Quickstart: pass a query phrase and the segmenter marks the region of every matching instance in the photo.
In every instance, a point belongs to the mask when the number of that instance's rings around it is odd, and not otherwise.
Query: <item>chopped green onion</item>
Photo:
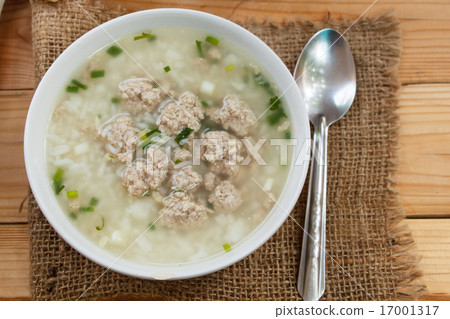
[[[148,228],[151,230],[155,230],[156,226],[155,228],[154,221],[153,223],[149,223]]]
[[[275,96],[271,98],[270,97],[269,104],[269,108],[272,112],[273,111],[279,108],[280,104],[281,104],[281,100],[277,97],[279,96]]]
[[[56,195],[60,194],[60,193],[65,186],[62,183],[62,177],[64,172],[60,167],[56,172],[53,177],[53,182],[54,190]]]
[[[71,82],[71,83],[80,88],[84,90],[86,90],[88,87],[82,83],[75,79],[74,78]]]
[[[104,218],[105,217],[101,216],[102,220],[102,225],[100,226],[96,226],[96,229],[99,231],[103,229],[104,227]]]
[[[69,215],[70,218],[74,220],[77,219],[77,215],[73,212],[72,211]]]
[[[283,117],[287,117],[285,113],[284,112],[283,108],[278,108],[278,109],[267,116],[267,120],[270,125],[273,126],[277,124]]]
[[[235,68],[234,64],[231,64],[226,67],[225,68],[226,71],[229,72]]]
[[[141,140],[144,140],[149,137],[155,133],[160,133],[160,131],[157,127],[156,129],[153,129],[149,131],[145,131],[145,130],[140,132],[140,135],[143,131],[144,132],[146,133],[141,135],[143,136],[140,136]]]
[[[213,204],[208,201],[207,202],[207,208],[208,208],[212,210],[214,210],[214,208]]]
[[[100,119],[101,119],[102,115],[101,114],[97,114],[97,118]]]
[[[208,108],[209,106],[209,105],[206,101],[202,100],[201,103],[203,107]]]
[[[98,204],[99,200],[98,198],[94,197],[93,196],[90,200],[90,201],[89,205],[92,206],[96,206]]]
[[[112,103],[116,104],[120,102],[119,98],[117,97],[113,97],[111,100]]]
[[[290,131],[286,131],[284,135],[285,139],[291,139],[291,132]]]
[[[184,190],[180,189],[177,190],[173,192],[184,192]]]
[[[216,46],[219,44],[219,40],[216,38],[211,36],[207,36],[205,40],[205,41],[210,43]]]
[[[91,72],[91,78],[97,78],[104,77],[105,71],[103,70],[95,70]]]
[[[67,192],[67,196],[69,199],[73,199],[78,197],[78,193],[77,190],[72,190],[74,191],[69,191]]]
[[[186,127],[175,137],[175,142],[176,142],[181,146],[180,142],[189,136],[193,131],[193,129]]]
[[[78,86],[67,86],[66,89],[67,92],[74,93],[78,92],[79,88]]]
[[[142,35],[138,36],[136,36],[134,37],[134,41],[146,38],[151,38],[155,36],[153,35],[148,33],[144,33],[143,31]]]
[[[249,79],[249,75],[247,73],[245,76],[244,74],[243,81],[244,83],[248,83],[250,78]]]
[[[254,79],[257,85],[258,85],[265,89],[270,95],[274,95],[274,92],[271,85],[269,81],[267,81],[265,77],[260,73],[256,73],[258,74],[254,74]]]
[[[180,161],[182,160],[178,159],[173,163],[178,164],[182,162]]]
[[[115,57],[122,53],[123,50],[122,49],[118,47],[113,45],[113,46],[110,47],[106,52],[110,55],[114,57]]]
[[[167,72],[169,72],[171,70],[170,66],[166,66],[165,68],[164,66],[164,71]]]
[[[154,36],[148,38],[149,43],[150,42],[154,42],[152,41],[156,40],[156,35],[152,35]]]
[[[157,129],[155,129],[148,131],[147,129],[142,131],[138,133],[138,135],[142,141],[146,141],[149,137],[155,133],[160,133],[160,130],[156,128]],[[153,141],[149,141],[143,145],[142,148],[144,151],[151,143],[152,145]]]
[[[144,144],[142,147],[143,151],[145,151],[147,147],[153,143],[154,142],[150,141],[149,142]]]
[[[80,207],[79,210],[81,212],[94,212],[94,207],[90,206],[86,206],[88,207]]]
[[[228,244],[224,244],[223,247],[226,252],[232,251],[231,250],[231,246]]]
[[[198,40],[196,40],[196,44],[198,53],[201,58],[205,57],[204,56],[202,46],[202,42]]]

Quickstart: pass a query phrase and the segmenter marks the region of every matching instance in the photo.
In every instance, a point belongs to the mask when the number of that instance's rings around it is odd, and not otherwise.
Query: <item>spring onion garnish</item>
[[[104,77],[105,71],[103,70],[95,70],[91,72],[91,78],[97,78]]]
[[[149,33],[144,33],[143,31],[142,35],[138,36],[136,36],[134,37],[134,41],[146,38],[150,38],[154,37],[154,35]]]
[[[244,83],[248,83],[250,79],[248,74],[246,74],[245,76],[244,74],[243,81]]]
[[[84,90],[86,90],[88,87],[82,83],[75,79],[74,78],[71,82],[73,85],[78,87]]]
[[[213,204],[208,201],[207,202],[207,208],[213,210],[214,210],[214,208]]]
[[[228,72],[232,71],[235,67],[234,64],[231,64],[227,66],[226,65],[225,70]]]
[[[203,107],[208,108],[209,106],[209,105],[206,101],[202,100],[201,103]]]
[[[269,81],[267,81],[265,77],[260,73],[256,73],[258,74],[254,74],[254,79],[257,85],[258,85],[265,89],[270,95],[274,95],[274,92],[271,85]]]
[[[110,55],[114,57],[115,57],[122,53],[123,50],[122,49],[118,47],[113,45],[113,46],[110,47],[106,52]]]
[[[198,53],[201,58],[205,57],[204,56],[202,46],[202,42],[198,40],[196,40],[196,44]]]
[[[291,139],[291,132],[290,131],[286,131],[284,135],[285,139]]]
[[[104,227],[104,218],[105,217],[101,216],[102,220],[102,225],[100,226],[96,226],[96,229],[99,231],[103,229]]]
[[[167,72],[169,72],[171,70],[170,66],[166,66],[165,68],[164,66],[164,71]]]
[[[180,189],[177,190],[173,192],[184,192],[184,190]]]
[[[139,136],[141,140],[145,140],[146,139],[155,133],[160,133],[160,131],[158,128],[150,130],[146,129],[138,133]]]
[[[74,220],[77,219],[77,215],[75,213],[71,212],[69,215],[70,218]]]
[[[74,93],[78,92],[79,88],[78,86],[67,86],[66,89],[67,92]]]
[[[53,183],[55,194],[58,195],[62,190],[65,186],[62,183],[62,177],[64,172],[60,167],[56,172],[53,177]]]
[[[205,41],[210,43],[216,46],[219,44],[219,40],[216,38],[211,36],[207,36],[205,40]]]
[[[269,104],[269,109],[272,111],[276,110],[280,107],[281,101],[278,97],[279,96],[275,96],[271,98],[270,97]]]
[[[67,191],[67,196],[69,199],[73,199],[78,198],[78,194],[77,190],[72,190],[74,191]]]
[[[99,113],[98,115],[97,113],[97,118],[100,119],[101,119],[102,115]]]
[[[193,129],[186,127],[175,137],[175,142],[181,146],[180,142],[189,136],[193,131]]]
[[[231,250],[231,246],[228,244],[224,244],[223,247],[226,252],[232,251]]]
[[[115,97],[113,97],[112,99],[111,97],[111,102],[115,104],[119,103],[120,102],[119,98]]]
[[[278,109],[274,111],[270,114],[267,116],[267,120],[270,125],[273,126],[277,124],[283,117],[287,117],[283,109],[284,108],[278,108]]]
[[[148,225],[149,230],[155,230],[156,226],[155,228],[154,222],[150,223]]]
[[[150,42],[154,42],[152,41],[156,40],[156,35],[152,35],[154,36],[148,38],[149,43]]]
[[[182,162],[180,161],[182,160],[178,159],[173,163],[178,164]]]
[[[156,128],[157,129],[150,130],[146,129],[138,133],[139,138],[143,141],[147,141],[149,137],[154,134],[156,133],[160,133],[160,130]],[[148,146],[154,142],[155,141],[148,141],[142,147],[143,150],[145,151],[145,150]]]
[[[92,206],[96,206],[98,204],[99,200],[98,198],[94,197],[93,196],[90,200],[90,201],[89,205]]]
[[[94,207],[90,206],[85,206],[87,207],[80,207],[79,210],[81,212],[94,212]]]

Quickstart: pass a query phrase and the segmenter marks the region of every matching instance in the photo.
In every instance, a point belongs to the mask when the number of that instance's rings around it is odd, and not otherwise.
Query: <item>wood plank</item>
[[[424,274],[423,281],[426,285],[429,293],[421,299],[426,300],[450,300],[450,231],[450,219],[410,219],[406,221],[416,243],[415,251],[422,257],[419,265]]]
[[[0,225],[0,299],[30,299],[29,273],[30,269],[28,236],[27,231],[27,225],[23,224],[20,225],[10,224]]]
[[[377,1],[364,15],[373,16],[392,9],[401,21],[402,39],[403,49],[401,59],[399,75],[403,84],[417,83],[450,82],[450,61],[448,52],[450,51],[450,2],[445,0],[435,0],[429,1],[417,0],[409,1]],[[128,0],[124,6],[123,0],[109,0],[108,7],[123,6],[132,11],[162,7],[179,7],[204,11],[230,19],[245,21],[249,16],[261,21],[267,18],[275,22],[281,22],[301,18],[317,22],[322,21],[329,13],[331,18],[344,16],[354,19],[358,18],[375,0],[368,0],[337,2],[332,0],[321,0],[312,2],[308,0],[304,0],[238,1],[179,0],[157,1],[148,2],[144,0]]]
[[[400,91],[399,97],[400,135],[400,160],[399,169],[396,175],[397,187],[400,193],[400,198],[408,216],[431,216],[450,217],[450,150],[448,146],[450,142],[450,84],[423,84],[403,86]],[[26,222],[26,214],[18,214],[18,208],[22,199],[26,196],[28,187],[23,161],[22,143],[23,135],[23,130],[27,109],[32,96],[32,91],[19,91],[0,92],[0,139],[1,147],[6,150],[0,169],[3,178],[0,182],[0,222]]]
[[[426,300],[450,300],[450,269],[448,265],[450,264],[450,235],[448,231],[450,228],[450,219],[441,219],[437,220],[429,219],[405,220],[405,222],[409,227],[416,241],[416,245],[415,252],[423,258],[420,262],[420,266],[424,273],[422,280],[428,287],[428,294],[421,299]],[[27,225],[4,224],[0,226],[0,299],[30,299],[29,276],[29,253],[27,233]],[[433,232],[433,236],[429,235]]]
[[[424,1],[420,0],[406,2],[397,1],[379,1],[367,11],[366,15],[375,15],[392,8],[401,21],[403,51],[402,52],[399,74],[402,83],[423,83],[450,82],[450,61],[447,56],[450,49],[450,2],[443,0]],[[126,3],[126,8],[132,11],[151,8],[166,7],[181,7],[205,11],[228,18],[244,20],[249,16],[261,21],[267,18],[279,23],[287,19],[293,19],[302,18],[314,21],[322,21],[329,11],[331,17],[338,17],[345,16],[355,19],[368,8],[373,1],[369,0],[342,3],[329,0],[324,0],[315,2],[287,0],[277,1],[260,1],[256,4],[257,0],[243,1],[203,1],[183,0],[157,1],[147,2],[143,0],[131,0]],[[4,65],[0,71],[0,89],[20,89],[33,87],[33,62],[31,50],[30,8],[27,0],[7,0],[0,21],[0,54],[3,58]],[[122,0],[109,0],[108,7],[124,6]]]
[[[32,56],[31,27],[31,8],[28,0],[7,0],[2,11],[0,19],[0,53],[2,66],[0,69],[0,89],[30,89],[34,87],[34,61]]]
[[[399,96],[400,140],[401,145],[399,169],[396,175],[397,186],[402,204],[408,216],[430,216],[450,217],[450,149],[447,145],[450,145],[450,84],[422,84],[402,86]]]
[[[28,194],[28,182],[25,170],[23,154],[23,135],[26,116],[33,92],[34,91],[29,90],[25,91],[0,91],[0,147],[3,151],[0,162],[0,223],[27,222],[27,207],[25,206],[22,213],[19,213],[19,208],[22,201]]]

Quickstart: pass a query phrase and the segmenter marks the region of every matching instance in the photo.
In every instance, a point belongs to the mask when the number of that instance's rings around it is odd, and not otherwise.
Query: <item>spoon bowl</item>
[[[310,120],[315,126],[321,116],[325,116],[328,125],[332,124],[344,116],[353,102],[356,92],[356,74],[354,60],[348,44],[344,37],[337,31],[333,29],[323,29],[314,35],[309,41],[302,52],[299,58],[295,69],[294,76],[303,96],[307,109]]]
[[[355,97],[356,91],[356,74],[354,61],[348,43],[338,31],[331,29],[323,29],[314,35],[306,45],[299,58],[294,73],[297,84],[302,94],[308,113],[309,119],[314,126],[314,136],[311,163],[309,187],[299,273],[298,290],[304,300],[319,300],[325,289],[325,280],[326,192],[327,160],[327,138],[329,125],[341,119],[349,109]]]

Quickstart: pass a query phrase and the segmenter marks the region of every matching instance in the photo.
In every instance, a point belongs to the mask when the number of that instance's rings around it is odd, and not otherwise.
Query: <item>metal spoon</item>
[[[311,123],[314,125],[314,136],[305,224],[299,273],[298,289],[303,299],[308,301],[319,300],[325,289],[325,257],[326,197],[327,155],[327,143],[328,127],[343,117],[353,102],[356,92],[356,77],[355,66],[352,54],[347,42],[338,31],[331,29],[323,29],[314,35],[305,46],[298,60],[294,73],[295,78],[303,96]]]

